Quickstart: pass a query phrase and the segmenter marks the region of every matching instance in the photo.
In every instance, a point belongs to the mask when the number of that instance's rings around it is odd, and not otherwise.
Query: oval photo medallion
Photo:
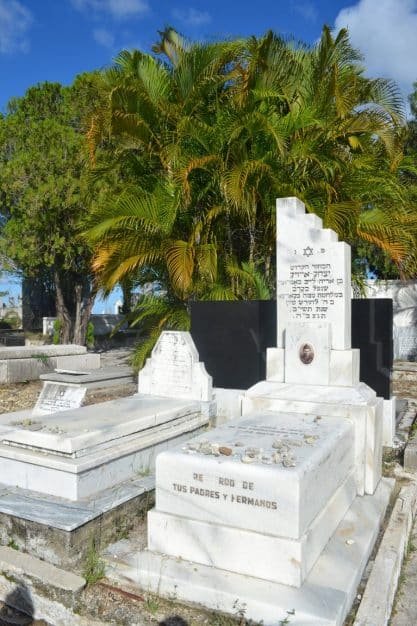
[[[314,349],[312,345],[308,343],[305,343],[301,345],[299,352],[299,357],[302,363],[306,365],[310,364],[313,361],[314,357]]]

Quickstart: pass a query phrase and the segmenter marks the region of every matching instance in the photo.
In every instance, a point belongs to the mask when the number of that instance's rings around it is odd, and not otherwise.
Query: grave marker
[[[359,351],[351,349],[351,307],[350,248],[332,230],[324,229],[318,216],[305,213],[304,205],[295,197],[277,200],[278,237],[277,242],[277,348],[268,349],[268,378],[248,390],[242,401],[244,417],[187,442],[185,446],[162,453],[156,463],[156,508],[148,514],[148,551],[124,564],[123,574],[137,580],[145,588],[232,612],[238,601],[245,607],[245,616],[270,626],[286,616],[291,607],[295,624],[317,623],[341,626],[348,612],[389,499],[393,481],[381,478],[382,452],[382,400],[358,379]]]
[[[296,198],[277,199],[278,228],[277,247],[277,306],[278,326],[277,347],[284,347],[285,343],[284,331],[290,322],[302,322],[314,325],[327,322],[331,329],[331,348],[339,350],[351,348],[351,307],[350,246],[343,242],[338,242],[336,232],[322,228],[322,220],[317,215],[305,213],[304,204]]]
[[[167,397],[199,400],[203,402],[209,402],[212,398],[212,379],[206,371],[203,363],[199,362],[198,353],[189,333],[177,331],[166,331],[161,334],[153,350],[152,354],[139,374],[139,380],[138,387],[139,393]]]
[[[32,411],[33,416],[47,415],[53,413],[79,408],[82,404],[84,400],[87,388],[63,383],[45,382],[35,405]]]

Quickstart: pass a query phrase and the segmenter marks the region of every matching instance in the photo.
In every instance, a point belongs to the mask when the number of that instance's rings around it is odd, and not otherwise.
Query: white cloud
[[[26,52],[29,47],[29,41],[27,37],[28,30],[33,20],[31,12],[17,0],[0,0],[0,53]]]
[[[115,37],[111,32],[104,28],[97,28],[93,30],[93,36],[96,42],[105,47],[109,48],[113,48],[115,43]]]
[[[141,16],[148,12],[149,8],[147,0],[72,0],[73,5],[78,9],[85,11],[92,11],[95,13],[106,13],[117,19],[127,19],[137,16]]]
[[[211,17],[209,13],[205,11],[200,11],[191,7],[186,10],[173,9],[172,14],[174,18],[180,21],[189,26],[200,26],[211,22]]]
[[[348,27],[352,44],[361,51],[365,58],[367,74],[371,76],[380,76],[392,78],[397,82],[405,95],[412,91],[412,83],[417,80],[417,0],[360,0],[356,5],[341,10],[335,20],[335,26],[337,30],[344,27]]]

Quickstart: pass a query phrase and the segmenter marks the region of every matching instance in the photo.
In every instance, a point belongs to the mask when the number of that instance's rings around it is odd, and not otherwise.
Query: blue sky
[[[5,111],[10,97],[22,95],[29,86],[47,80],[69,84],[79,72],[108,66],[120,49],[138,47],[148,52],[158,37],[157,31],[170,24],[191,39],[214,39],[244,35],[260,35],[269,29],[311,43],[317,40],[324,22],[334,28],[348,27],[353,44],[361,50],[365,58],[365,64],[370,75],[390,77],[396,80],[405,96],[412,91],[412,83],[417,80],[417,0],[297,0],[174,0],[170,2],[159,0],[0,0],[0,111]]]
[[[0,110],[4,110],[9,97],[22,95],[28,86],[46,80],[69,84],[77,73],[106,66],[120,49],[136,47],[147,50],[157,38],[157,31],[170,24],[191,38],[207,39],[254,34],[258,35],[269,29],[310,42],[316,40],[324,23],[337,27],[348,26],[353,43],[363,51],[370,74],[389,76],[397,80],[405,94],[411,91],[413,81],[417,79],[417,0],[361,0],[357,2],[338,0],[176,0],[170,2],[158,0],[0,0]]]

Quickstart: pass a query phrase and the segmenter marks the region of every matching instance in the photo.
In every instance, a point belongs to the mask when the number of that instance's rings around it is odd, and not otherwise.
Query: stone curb
[[[35,579],[46,585],[57,588],[61,590],[76,593],[80,591],[85,587],[86,583],[85,579],[73,573],[61,569],[44,561],[42,561],[28,554],[17,551],[9,547],[0,546],[0,572],[6,572],[9,574],[24,575],[32,579]]]
[[[380,545],[355,619],[354,626],[387,626],[390,617],[404,558],[412,528],[417,506],[417,483],[412,484],[402,487],[396,501]]]
[[[0,600],[6,604],[36,619],[42,619],[55,626],[103,626],[103,623],[82,617],[74,613],[70,605],[76,604],[72,602],[85,586],[85,580],[78,575],[65,571],[27,554],[2,546],[0,550]]]

